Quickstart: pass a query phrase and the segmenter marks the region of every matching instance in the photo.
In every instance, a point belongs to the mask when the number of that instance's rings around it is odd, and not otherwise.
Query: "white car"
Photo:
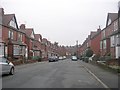
[[[72,56],[71,60],[72,58],[72,61],[77,61],[77,57],[76,56]]]
[[[5,58],[4,57],[0,57],[0,71],[1,73],[0,74],[8,74],[13,75],[14,74],[14,70],[15,68],[13,64],[14,63],[12,63]]]

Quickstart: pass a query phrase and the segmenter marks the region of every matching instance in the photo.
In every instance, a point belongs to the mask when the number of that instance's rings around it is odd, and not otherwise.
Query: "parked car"
[[[77,57],[76,56],[72,56],[71,60],[72,58],[72,61],[77,61]]]
[[[63,56],[63,59],[66,59],[66,56]]]
[[[0,69],[2,76],[4,74],[8,74],[13,75],[14,73],[15,68],[13,64],[14,63],[12,63],[5,58],[4,57],[0,57],[0,67],[1,71]]]
[[[58,61],[58,60],[57,56],[52,56],[49,58],[49,62],[53,62]]]
[[[61,56],[60,55],[59,60],[62,60],[64,58]]]

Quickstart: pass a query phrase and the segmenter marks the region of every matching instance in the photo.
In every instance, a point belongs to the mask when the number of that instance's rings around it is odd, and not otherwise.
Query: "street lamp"
[[[120,0],[118,3],[118,46],[120,50]],[[118,55],[119,53],[118,57],[119,61],[119,66],[120,64],[120,52],[118,50]]]
[[[76,55],[78,59],[78,39],[76,42]]]
[[[118,29],[120,35],[120,0],[118,3]]]

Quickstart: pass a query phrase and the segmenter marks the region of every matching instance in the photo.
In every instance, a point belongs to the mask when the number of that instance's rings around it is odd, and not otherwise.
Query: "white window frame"
[[[103,49],[106,49],[107,45],[106,40],[103,40]]]
[[[103,47],[103,41],[100,41],[100,49],[104,48]]]
[[[11,27],[17,28],[16,21],[15,23],[15,18],[13,17],[9,24]]]
[[[32,31],[31,36],[31,38],[34,38],[34,33]]]
[[[108,20],[108,25],[112,24],[111,23],[111,19]]]
[[[14,48],[13,46],[14,50],[13,55],[20,55],[20,49],[19,45],[14,45]]]
[[[116,20],[114,23],[114,31],[117,31],[118,29],[118,22]]]
[[[10,30],[9,30],[8,34],[8,38],[13,39],[14,35],[14,32]]]
[[[111,47],[114,47],[115,45],[115,36],[111,36],[110,39]]]
[[[22,33],[18,33],[18,41],[22,41]]]
[[[0,43],[0,57],[3,57],[4,55],[4,44],[2,43]]]

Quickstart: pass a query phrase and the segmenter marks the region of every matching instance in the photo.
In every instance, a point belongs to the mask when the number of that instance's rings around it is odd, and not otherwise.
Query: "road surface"
[[[114,74],[103,70],[96,66],[94,66],[79,60],[80,61],[72,61],[69,59],[65,59],[67,60],[63,60],[56,62],[40,62],[31,64],[16,66],[16,70],[14,75],[4,75],[2,78],[2,87],[5,88],[108,88],[106,87],[114,88],[118,88],[118,76]],[[113,78],[115,79],[110,79]],[[106,76],[107,75],[109,76]]]

